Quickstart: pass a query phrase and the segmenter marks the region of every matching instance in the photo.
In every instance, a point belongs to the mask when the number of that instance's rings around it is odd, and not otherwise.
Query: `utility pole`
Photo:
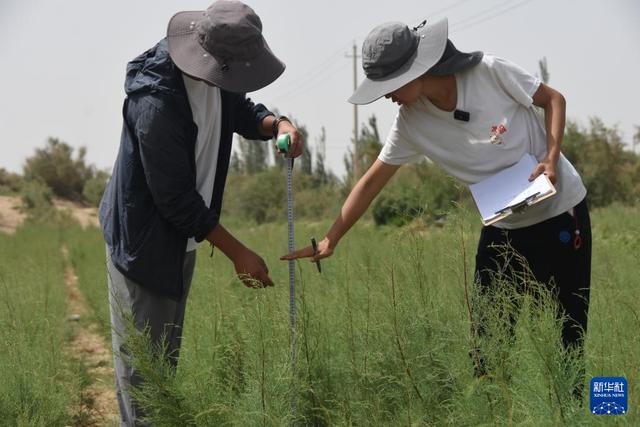
[[[353,104],[353,115],[354,119],[353,130],[354,130],[353,139],[354,148],[353,153],[353,159],[352,163],[354,183],[356,182],[359,177],[359,169],[358,162],[359,164],[358,149],[358,108],[357,104]],[[353,51],[352,55],[344,55],[347,57],[353,59],[353,84],[354,92],[357,88],[357,59],[361,56],[357,54],[357,48],[355,40],[353,46]]]

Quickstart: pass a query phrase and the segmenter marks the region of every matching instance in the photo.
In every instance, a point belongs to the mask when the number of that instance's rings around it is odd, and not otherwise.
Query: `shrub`
[[[599,118],[591,118],[589,129],[583,128],[571,121],[567,125],[562,150],[565,155],[572,163],[580,174],[587,189],[587,197],[591,206],[606,206],[613,202],[618,201],[629,204],[637,202],[640,195],[640,156],[626,150],[619,129],[606,127]]]
[[[38,179],[50,187],[54,194],[60,197],[77,200],[81,199],[85,182],[94,175],[92,168],[86,165],[84,158],[87,149],[81,148],[75,160],[72,157],[74,149],[67,144],[55,138],[49,138],[45,148],[36,150],[35,154],[31,157],[26,159],[26,163],[24,167],[24,179]]]
[[[294,209],[296,219],[319,220],[333,220],[338,213],[344,201],[339,186],[331,181],[321,185],[318,180],[313,176],[309,175],[299,175],[294,177]],[[284,179],[281,185],[285,186]],[[286,205],[286,198],[284,202]]]
[[[231,190],[236,192],[237,202],[236,207],[239,211],[232,213],[236,216],[240,216],[253,221],[258,224],[276,221],[282,218],[286,218],[286,196],[285,175],[282,170],[275,168],[271,168],[267,170],[246,178],[238,190]]]
[[[401,226],[418,217],[423,217],[428,222],[435,220],[447,214],[452,207],[452,202],[460,201],[463,196],[460,185],[458,184],[442,170],[431,163],[424,162],[419,164],[408,165],[401,169],[395,178],[382,192],[374,203],[372,211],[374,220],[377,225],[389,224]]]
[[[22,205],[22,209],[31,220],[41,220],[49,217],[54,213],[53,196],[51,189],[41,181],[36,179],[25,181],[22,187],[21,193]]]
[[[253,175],[230,174],[225,194],[223,217],[230,218],[248,220],[258,224],[274,222],[285,222],[287,217],[286,172],[279,166],[275,166]],[[305,219],[310,220],[316,220],[332,218],[337,214],[344,199],[341,194],[337,184],[332,179],[323,185],[312,175],[300,173],[296,170],[293,177],[294,205],[295,220]]]
[[[21,187],[22,179],[20,175],[10,172],[3,168],[0,168],[0,194],[14,194],[19,192]]]
[[[101,200],[103,194],[105,190],[107,182],[109,178],[109,174],[105,171],[101,171],[99,170],[89,179],[85,182],[82,193],[84,200],[93,206],[98,206]]]

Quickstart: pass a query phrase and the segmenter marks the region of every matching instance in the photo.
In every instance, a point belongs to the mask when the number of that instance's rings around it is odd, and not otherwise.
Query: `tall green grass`
[[[278,426],[292,423],[306,425],[562,425],[639,424],[638,381],[639,320],[638,279],[640,220],[638,208],[614,207],[593,212],[594,249],[590,315],[586,346],[586,396],[582,404],[571,393],[582,371],[580,357],[562,348],[555,304],[542,285],[530,281],[529,286],[539,288],[538,297],[516,294],[508,278],[502,279],[499,293],[490,300],[480,299],[473,291],[473,265],[479,227],[475,215],[453,219],[443,229],[401,228],[375,228],[363,222],[343,240],[332,258],[323,261],[321,276],[309,261],[298,262],[298,359],[295,371],[289,364],[289,308],[287,264],[277,260],[286,250],[286,226],[268,225],[252,228],[230,227],[240,239],[264,257],[276,286],[265,290],[247,289],[235,279],[231,264],[216,250],[210,259],[208,246],[199,253],[187,313],[181,359],[176,376],[152,354],[147,343],[137,335],[130,345],[137,365],[150,382],[137,396],[156,425],[187,425]],[[588,379],[598,375],[626,376],[630,387],[629,414],[613,418],[590,415],[588,407]],[[85,249],[72,252],[78,261],[90,264],[81,286],[107,308],[106,291],[103,255],[80,258],[81,254],[104,252],[102,243],[91,230],[83,231]],[[491,332],[479,341],[472,339],[469,306],[472,302],[483,309]],[[311,236],[321,237],[329,223],[296,224],[297,247],[305,246]],[[478,345],[487,361],[488,375],[476,379],[469,351]],[[517,322],[512,326],[509,314],[517,314]],[[292,399],[296,401],[295,413],[291,408]]]
[[[70,337],[63,277],[64,266],[61,254],[61,232],[60,227],[31,224],[27,224],[18,229],[15,235],[9,236],[0,234],[0,424],[24,426],[61,426],[73,422],[73,405],[77,406],[81,377],[78,366],[66,351],[66,343]]]

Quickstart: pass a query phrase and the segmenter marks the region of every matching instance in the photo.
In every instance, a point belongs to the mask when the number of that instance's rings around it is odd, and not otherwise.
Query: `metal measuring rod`
[[[297,341],[296,322],[295,277],[295,260],[288,260],[289,274],[290,306],[290,326],[291,344],[290,353],[292,373],[295,379],[296,366],[297,364],[296,345]],[[293,164],[294,159],[286,156],[287,170],[286,182],[287,200],[288,247],[288,252],[291,253],[295,250],[294,239],[294,223],[293,200],[292,178]],[[289,134],[283,134],[278,137],[276,141],[276,147],[279,153],[288,154],[291,147],[291,139]],[[296,398],[292,397],[291,407],[294,412],[296,411]],[[296,396],[294,392],[291,396]]]
[[[294,237],[294,221],[293,200],[292,177],[293,165],[294,159],[286,156],[287,170],[286,182],[287,202],[288,245],[288,252],[291,253],[295,250]],[[290,307],[290,323],[292,335],[292,360],[295,360],[296,307],[295,296],[295,260],[289,260]],[[288,154],[291,147],[291,139],[289,134],[284,134],[279,136],[276,142],[276,146],[279,153]]]

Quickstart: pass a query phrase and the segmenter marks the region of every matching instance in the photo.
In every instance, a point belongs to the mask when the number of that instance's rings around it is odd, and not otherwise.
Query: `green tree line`
[[[567,123],[562,149],[564,154],[574,165],[582,177],[588,191],[588,200],[592,206],[601,207],[615,202],[630,205],[640,202],[640,157],[634,150],[640,139],[640,127],[636,127],[631,143],[625,141],[618,127],[608,127],[598,118],[594,116],[585,127],[571,120]],[[42,148],[38,148],[25,162],[22,174],[11,173],[0,167],[0,194],[21,195],[26,209],[41,210],[57,197],[97,206],[109,177],[108,172],[87,163],[85,147],[76,151],[69,144],[51,136]],[[357,159],[351,149],[344,157],[346,175],[338,178],[326,165],[327,134],[323,127],[319,135],[312,138],[303,123],[295,123],[307,142],[301,156],[294,161],[295,218],[313,220],[334,218],[354,182],[354,162],[358,162],[357,170],[364,171],[375,161],[382,145],[375,115],[362,125],[357,144]],[[283,221],[286,217],[285,158],[275,150],[273,142],[253,141],[239,138],[232,156],[224,204],[224,213],[235,218],[256,223]],[[426,160],[402,168],[378,197],[368,215],[378,224],[391,224],[402,225],[419,217],[428,223],[441,221],[456,202],[473,206],[465,188],[446,175],[440,168]]]

